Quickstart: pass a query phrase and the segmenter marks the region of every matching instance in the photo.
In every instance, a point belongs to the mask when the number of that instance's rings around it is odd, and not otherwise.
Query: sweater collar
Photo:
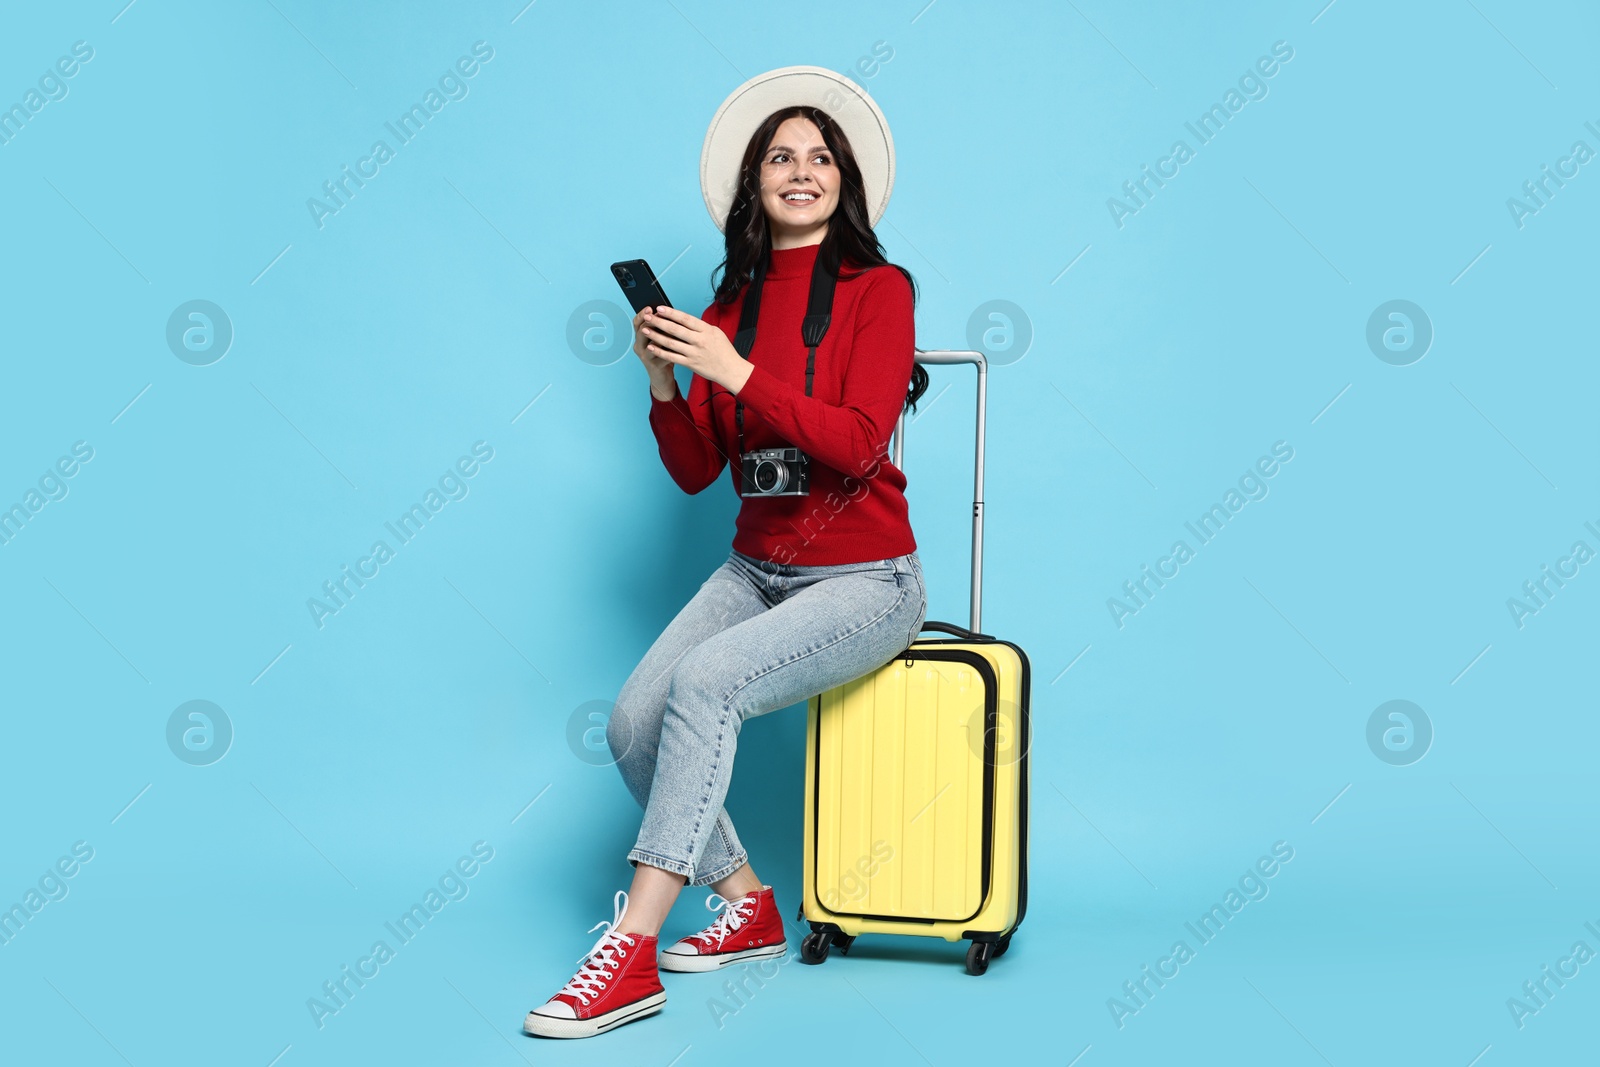
[[[810,277],[820,245],[820,242],[792,248],[770,250],[770,261],[766,275],[767,279],[780,279],[798,277]]]

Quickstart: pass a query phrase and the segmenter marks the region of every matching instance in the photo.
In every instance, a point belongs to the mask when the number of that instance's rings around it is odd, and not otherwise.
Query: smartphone
[[[653,272],[644,259],[612,263],[611,269],[635,313],[641,312],[648,306],[673,306],[669,300]]]

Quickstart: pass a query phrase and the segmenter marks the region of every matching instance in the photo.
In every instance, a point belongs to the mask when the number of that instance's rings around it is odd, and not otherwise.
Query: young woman
[[[927,389],[927,372],[914,364],[913,285],[906,271],[886,262],[873,229],[892,183],[892,146],[878,109],[846,78],[810,67],[785,69],[755,79],[729,98],[707,138],[706,161],[737,164],[737,189],[726,217],[724,274],[703,319],[663,306],[636,316],[634,349],[650,376],[650,418],[663,462],[677,485],[693,495],[717,481],[725,467],[739,492],[743,451],[795,447],[811,458],[808,494],[742,495],[732,552],[661,634],[622,688],[606,733],[626,785],[645,810],[635,847],[626,855],[634,871],[631,890],[615,894],[613,919],[571,980],[525,1019],[528,1034],[585,1037],[660,1011],[666,998],[657,970],[701,972],[786,953],[784,926],[772,889],[755,875],[724,806],[741,723],[873,672],[913,642],[926,615],[926,594],[908,516],[904,476],[885,456],[896,418]],[[715,922],[658,953],[657,933],[683,885],[710,886]],[[825,273],[837,276],[830,325],[812,356],[801,329],[820,256]],[[747,362],[733,342],[752,279],[760,271],[759,328]],[[870,144],[875,165],[864,174],[846,127]],[[681,365],[694,372],[688,400],[679,393],[673,370]]]

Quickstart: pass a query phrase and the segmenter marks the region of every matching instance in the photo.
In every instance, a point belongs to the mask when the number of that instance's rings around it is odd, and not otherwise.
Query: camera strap
[[[813,264],[806,313],[802,322],[802,338],[808,349],[805,382],[805,396],[811,396],[816,352],[830,325],[837,276],[827,265],[823,250],[819,248]],[[754,344],[768,256],[756,266],[744,299],[734,345],[740,356],[747,360]],[[744,454],[742,404],[735,396],[735,419],[738,432],[740,457]]]

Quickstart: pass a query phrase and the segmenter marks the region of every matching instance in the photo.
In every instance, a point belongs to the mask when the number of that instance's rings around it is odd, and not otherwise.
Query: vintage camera
[[[741,455],[742,469],[741,496],[809,496],[809,458],[803,451],[793,447],[779,447],[746,452]]]

